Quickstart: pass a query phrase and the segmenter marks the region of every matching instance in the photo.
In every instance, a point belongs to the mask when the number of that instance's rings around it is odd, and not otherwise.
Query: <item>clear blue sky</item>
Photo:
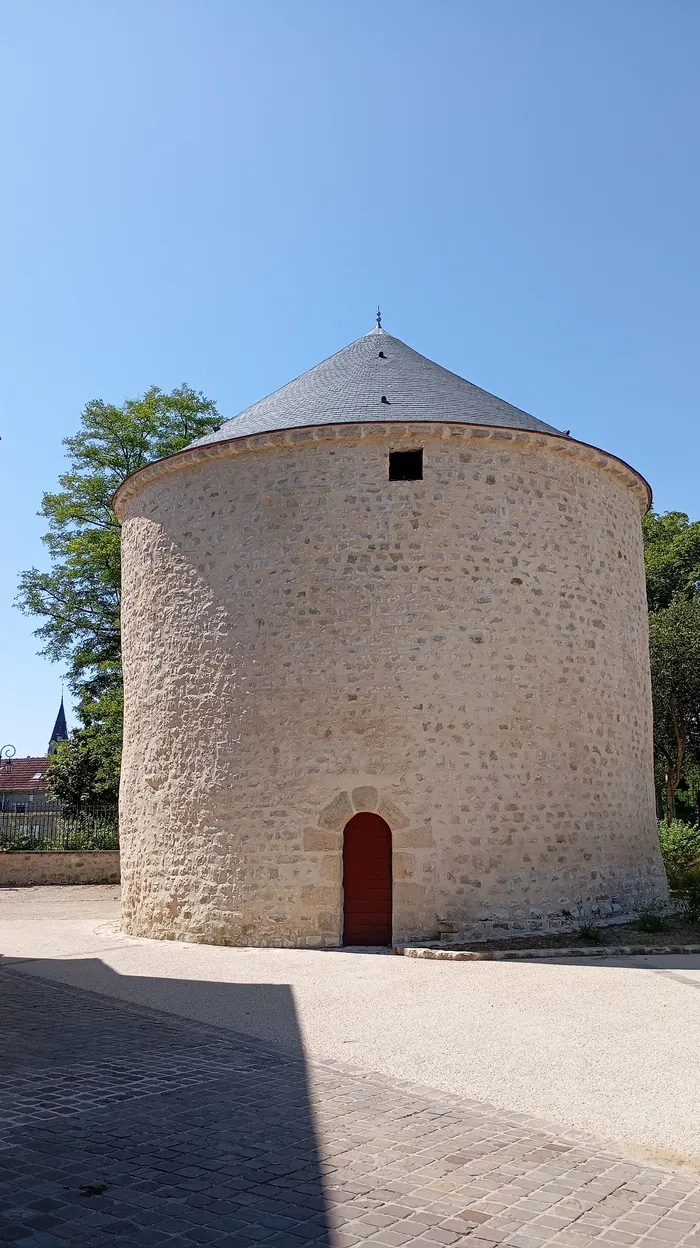
[[[183,380],[214,398],[228,417],[370,329],[379,299],[386,328],[425,354],[542,419],[625,457],[651,480],[658,509],[679,508],[698,518],[700,59],[700,6],[693,0],[168,0],[6,0],[0,4],[0,408],[2,504],[0,554],[0,743],[13,742],[19,754],[44,753],[60,696],[61,669],[36,656],[31,622],[11,607],[20,570],[46,564],[37,509],[62,468],[61,439],[76,429],[83,404],[94,396],[117,402],[154,384],[168,390]]]

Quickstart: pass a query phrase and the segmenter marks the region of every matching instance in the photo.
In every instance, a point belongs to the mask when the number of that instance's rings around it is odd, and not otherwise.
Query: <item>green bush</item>
[[[604,934],[601,928],[597,925],[591,922],[586,922],[579,927],[576,934],[577,938],[592,944],[602,943],[604,938]]]
[[[671,890],[682,886],[687,876],[700,871],[700,826],[687,824],[680,820],[676,819],[672,821],[662,821],[659,825],[659,842]]]
[[[638,931],[646,933],[656,933],[666,931],[669,926],[668,921],[662,911],[655,906],[649,906],[639,912],[635,925]]]
[[[680,902],[683,918],[690,923],[700,923],[700,872],[687,874],[677,887],[672,890],[673,897]]]
[[[71,816],[55,812],[15,813],[5,812],[0,814],[0,851],[88,851],[117,849],[119,844],[117,811],[104,810]]]
[[[700,826],[688,824],[680,820],[662,821],[659,826],[659,841],[672,896],[680,903],[682,914],[685,920],[692,923],[700,922]]]

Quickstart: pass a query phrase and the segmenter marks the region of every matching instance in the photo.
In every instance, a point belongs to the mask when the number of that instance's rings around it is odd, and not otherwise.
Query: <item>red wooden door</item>
[[[375,814],[362,812],[356,815],[349,821],[344,830],[343,855],[344,923],[343,944],[348,945],[389,945],[392,937],[392,860],[391,831],[385,821]]]

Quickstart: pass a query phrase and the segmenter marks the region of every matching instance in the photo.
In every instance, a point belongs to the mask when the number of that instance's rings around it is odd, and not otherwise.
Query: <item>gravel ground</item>
[[[350,1062],[356,1066],[623,1141],[627,1147],[700,1165],[700,1126],[693,1072],[700,1039],[700,956],[642,957],[613,961],[433,962],[356,952],[238,949],[158,942],[122,936],[118,930],[118,889],[81,887],[0,890],[0,952],[13,968],[233,1029],[298,1051],[299,1035],[309,1056]],[[284,1009],[268,985],[290,985],[294,1010]]]

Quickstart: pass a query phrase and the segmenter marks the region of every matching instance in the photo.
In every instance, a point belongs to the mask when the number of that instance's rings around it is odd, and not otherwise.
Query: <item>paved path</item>
[[[221,948],[125,938],[119,931],[117,888],[0,890],[0,953],[29,972],[233,1030],[319,1060],[349,1061],[355,1066],[619,1140],[627,1151],[650,1149],[655,1160],[691,1160],[700,1173],[700,1120],[695,1083],[695,1056],[700,1050],[700,957],[636,958],[610,963],[443,963],[349,953]]]
[[[700,1246],[700,1186],[696,1179],[630,1160],[603,1145],[549,1129],[521,1115],[496,1112],[478,1104],[330,1062],[307,1067],[303,1058],[222,1029],[170,1016],[9,969],[0,974],[4,1024],[0,1062],[0,1242],[35,1248],[216,1244],[221,1248],[282,1248],[379,1246],[383,1248],[540,1248],[600,1248]]]

